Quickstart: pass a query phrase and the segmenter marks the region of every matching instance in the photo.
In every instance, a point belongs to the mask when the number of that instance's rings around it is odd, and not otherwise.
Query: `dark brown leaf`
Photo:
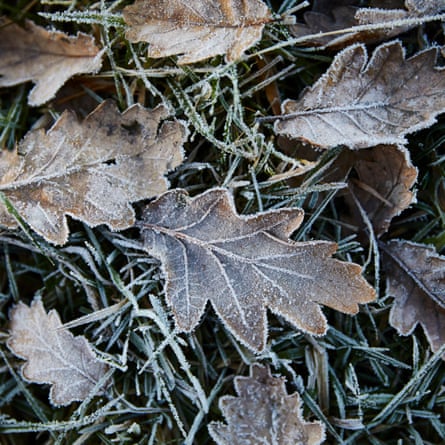
[[[445,257],[438,255],[433,247],[406,241],[392,241],[386,244],[381,244],[385,260],[384,267],[387,273],[387,293],[395,298],[394,304],[390,314],[390,323],[401,335],[408,335],[412,333],[417,324],[421,324],[433,351],[437,351],[445,342]]]

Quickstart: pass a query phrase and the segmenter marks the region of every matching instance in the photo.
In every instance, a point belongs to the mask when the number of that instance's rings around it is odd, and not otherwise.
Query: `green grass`
[[[29,231],[0,230],[0,443],[14,445],[30,443],[75,444],[211,444],[206,425],[213,420],[222,420],[217,401],[221,395],[234,394],[233,377],[247,374],[250,363],[270,364],[272,372],[286,376],[288,392],[298,391],[303,399],[305,419],[324,421],[328,444],[445,444],[445,368],[439,352],[433,355],[420,326],[408,337],[401,337],[387,322],[393,299],[385,294],[385,276],[380,270],[374,245],[338,221],[345,210],[338,194],[340,184],[323,184],[323,174],[342,149],[323,154],[322,162],[299,182],[269,180],[273,176],[308,164],[279,147],[270,123],[259,124],[256,118],[273,114],[264,90],[274,82],[283,97],[295,98],[324,72],[335,53],[310,51],[285,43],[291,38],[286,27],[278,22],[267,27],[261,42],[249,51],[245,60],[228,66],[221,57],[187,67],[178,67],[174,58],[146,59],[146,44],[133,45],[124,39],[121,9],[131,1],[98,2],[82,1],[0,1],[0,12],[20,22],[26,18],[73,34],[79,30],[94,34],[107,51],[102,70],[97,76],[80,76],[70,82],[82,93],[74,104],[82,117],[103,99],[114,98],[122,110],[138,102],[150,108],[162,102],[192,131],[186,146],[187,161],[169,175],[172,187],[186,188],[192,196],[218,185],[233,190],[238,211],[244,214],[285,207],[303,207],[306,215],[303,225],[293,237],[299,241],[317,239],[336,241],[339,245],[338,258],[363,264],[366,278],[379,288],[379,298],[352,317],[324,308],[330,327],[325,337],[311,337],[292,328],[288,323],[269,313],[269,340],[266,350],[258,356],[239,344],[224,327],[209,306],[199,327],[191,334],[178,333],[166,302],[159,262],[143,253],[136,228],[115,234],[104,227],[92,229],[70,219],[71,238],[66,246],[55,248]],[[28,302],[40,295],[47,309],[56,308],[65,322],[74,320],[106,307],[98,320],[82,319],[72,329],[73,334],[85,334],[113,369],[113,384],[105,395],[66,407],[54,408],[48,402],[48,387],[25,382],[19,374],[20,361],[5,347],[8,336],[8,311],[18,300]],[[445,123],[442,119],[432,127],[409,137],[409,147],[414,164],[418,167],[417,202],[393,221],[383,240],[400,238],[434,245],[439,253],[445,254]],[[25,101],[31,84],[0,89],[0,145],[10,150],[41,117],[57,118],[67,102],[58,99],[38,108],[30,108]],[[411,54],[424,46],[424,37],[433,34],[443,44],[436,23],[400,36]],[[270,2],[273,10],[280,13],[297,5],[297,1]],[[143,203],[135,205],[139,213]]]

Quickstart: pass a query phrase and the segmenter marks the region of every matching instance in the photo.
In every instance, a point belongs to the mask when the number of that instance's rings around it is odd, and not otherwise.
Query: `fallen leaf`
[[[126,37],[132,42],[146,41],[150,43],[148,50],[148,56],[154,58],[166,57],[173,55],[181,55],[178,59],[178,64],[187,64],[197,62],[224,53],[227,61],[234,61],[240,59],[244,51],[261,39],[262,32],[264,25],[272,20],[271,12],[261,0],[246,0],[241,2],[229,0],[138,0],[132,5],[123,9],[124,20],[130,27],[126,33]]]
[[[168,182],[163,176],[182,162],[183,158],[182,146],[187,134],[184,124],[178,121],[163,121],[169,114],[163,106],[150,111],[136,104],[121,114],[113,103],[106,101],[95,109],[83,122],[79,122],[73,113],[66,110],[47,133],[43,130],[29,132],[20,143],[17,153],[0,156],[0,170],[3,174],[0,180],[0,190],[32,228],[50,242],[64,245],[68,237],[67,214],[92,226],[106,224],[113,230],[120,230],[131,227],[135,221],[134,211],[130,203],[156,196],[168,189]],[[0,205],[0,223],[10,227],[17,225],[4,206]]]
[[[379,145],[373,148],[355,151],[345,150],[334,163],[324,179],[328,182],[345,180],[347,178],[349,192],[351,192],[367,215],[373,226],[374,233],[379,237],[387,231],[392,219],[410,206],[414,199],[414,192],[411,190],[416,181],[417,175],[417,169],[412,165],[408,151],[403,146]],[[347,222],[358,225],[362,230],[366,227],[355,200],[349,195],[345,195],[353,217],[349,218]]]
[[[406,241],[397,240],[385,244],[381,242],[381,247],[384,253],[384,267],[387,274],[387,293],[395,298],[394,304],[391,310],[389,322],[402,335],[410,335],[418,323],[422,326],[432,350],[437,351],[445,342],[445,257],[438,255],[433,247]]]
[[[312,11],[307,11],[304,15],[304,23],[297,23],[289,27],[291,33],[296,37],[309,36],[299,44],[307,46],[319,46],[332,49],[340,49],[357,42],[373,43],[394,37],[419,25],[423,16],[440,12],[445,6],[442,0],[429,1],[417,0],[406,0],[404,9],[391,9],[389,5],[382,8],[361,8],[354,6],[351,0],[338,0],[334,2],[314,1]],[[364,29],[337,34],[315,36],[318,33],[330,33],[354,27],[362,27],[366,25],[382,25],[377,29]],[[418,18],[418,23],[406,24],[402,20]],[[395,25],[398,21],[399,25]]]
[[[11,325],[8,346],[13,353],[28,361],[23,366],[21,371],[24,379],[32,383],[44,383],[52,385],[49,396],[50,402],[56,406],[64,406],[76,401],[81,401],[88,397],[98,383],[105,375],[109,368],[106,364],[98,360],[90,344],[84,336],[74,336],[64,328],[57,312],[53,309],[47,314],[41,300],[34,300],[29,307],[21,302],[12,308],[10,315]]]
[[[96,73],[102,66],[102,54],[100,50],[95,44],[92,36],[81,33],[74,37],[57,31],[48,31],[28,20],[23,28],[3,17],[0,21],[0,87],[6,87],[15,85],[32,80],[36,84],[29,94],[28,103],[33,106],[41,105],[53,98],[58,90],[68,79],[77,74],[86,73]]]
[[[190,332],[198,323],[208,300],[232,333],[254,351],[261,351],[265,346],[267,331],[266,308],[282,316],[295,326],[314,335],[323,335],[327,328],[327,322],[319,306],[323,304],[346,313],[357,313],[359,304],[374,300],[374,290],[361,276],[360,266],[330,258],[337,248],[335,243],[320,241],[294,242],[288,239],[301,223],[304,212],[300,209],[288,209],[272,210],[249,216],[237,215],[232,196],[225,189],[212,189],[191,199],[184,190],[173,190],[161,196],[146,207],[141,225],[145,248],[148,253],[161,260],[166,283],[166,298],[173,311],[177,326],[180,331]]]
[[[425,128],[433,124],[437,115],[445,111],[445,77],[444,70],[434,66],[437,52],[436,48],[431,48],[405,60],[404,51],[399,41],[395,41],[378,46],[368,63],[366,49],[363,44],[352,45],[338,54],[327,71],[313,86],[306,90],[298,101],[288,100],[283,103],[283,114],[275,124],[275,131],[279,134],[299,139],[322,148],[329,148],[341,145],[345,145],[352,149],[364,148],[380,144],[404,144],[406,134]]]
[[[283,377],[272,377],[269,367],[253,365],[250,370],[250,377],[235,377],[234,384],[238,397],[224,396],[219,399],[219,407],[227,421],[227,425],[220,422],[211,422],[208,426],[209,433],[218,445],[246,445],[251,444],[278,445],[320,445],[325,439],[325,426],[320,422],[306,422],[303,418],[299,393],[287,394]]]

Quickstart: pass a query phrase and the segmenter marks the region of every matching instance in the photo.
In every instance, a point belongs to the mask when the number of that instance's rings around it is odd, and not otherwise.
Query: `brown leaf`
[[[364,148],[380,144],[403,144],[407,134],[432,125],[437,115],[445,111],[445,77],[444,70],[434,66],[437,50],[433,48],[419,53],[410,59],[404,60],[404,51],[399,41],[395,41],[378,46],[368,63],[365,45],[360,44],[352,45],[338,54],[325,74],[310,88],[304,91],[302,97],[297,101],[289,100],[284,102],[282,118],[275,123],[275,131],[280,134],[299,139],[322,148],[329,148],[340,145],[345,145],[352,149]]]
[[[182,146],[187,134],[184,125],[177,121],[163,121],[169,114],[163,106],[150,111],[136,104],[121,114],[112,102],[103,102],[82,123],[70,112],[66,111],[46,134],[44,129],[28,133],[19,145],[18,154],[3,154],[0,158],[0,172],[4,172],[0,182],[0,190],[32,228],[52,243],[64,244],[68,237],[67,214],[92,226],[106,224],[113,230],[120,230],[131,227],[135,221],[134,211],[130,203],[156,196],[167,189],[169,183],[163,176],[182,162],[183,156]],[[16,223],[7,212],[6,208],[0,205],[0,224],[15,227]]]
[[[227,425],[220,422],[211,422],[208,427],[210,434],[218,445],[237,445],[258,444],[271,445],[275,444],[284,445],[320,445],[325,439],[325,426],[320,422],[306,422],[302,416],[301,402],[298,393],[287,394],[283,378],[272,376],[268,367],[253,365],[250,370],[250,377],[235,377],[234,384],[238,397],[224,396],[219,399],[219,407],[226,419]]]
[[[296,37],[309,37],[300,43],[306,46],[321,46],[332,49],[340,49],[357,42],[373,43],[394,37],[418,25],[421,21],[422,16],[437,13],[444,8],[443,0],[428,1],[420,0],[406,0],[405,5],[406,9],[391,9],[388,1],[383,2],[387,5],[383,8],[360,8],[353,6],[351,0],[335,1],[336,2],[314,1],[313,10],[305,13],[304,18],[305,24],[300,23],[290,26],[291,33]],[[316,36],[317,33],[329,33],[344,30],[353,27],[362,27],[366,25],[381,25],[381,28],[375,29],[360,30],[331,35],[324,35]],[[419,23],[409,24],[403,23],[403,19],[412,19],[419,18]],[[385,27],[385,22],[390,25]],[[318,6],[319,2],[323,7]],[[399,25],[395,25],[399,21]]]
[[[391,220],[407,208],[414,201],[414,194],[411,190],[416,181],[417,175],[417,169],[412,165],[408,151],[403,146],[379,145],[370,149],[355,151],[345,150],[334,163],[325,180],[329,182],[343,180],[348,176],[348,188],[353,194],[373,225],[374,232],[378,237],[388,230]],[[354,199],[347,195],[347,201],[353,213],[352,223],[364,229],[365,225]]]
[[[325,334],[327,322],[318,305],[322,304],[347,313],[357,313],[359,304],[374,300],[374,291],[360,275],[361,269],[358,265],[339,261],[330,257],[336,250],[335,243],[321,241],[301,242],[297,243],[289,240],[290,234],[298,228],[303,218],[303,212],[299,209],[287,209],[273,210],[249,216],[237,215],[232,196],[225,189],[212,189],[191,199],[184,190],[174,190],[166,193],[147,206],[141,226],[146,250],[161,261],[166,281],[166,298],[172,308],[179,331],[191,331],[197,325],[208,300],[232,333],[241,341],[253,350],[260,351],[265,347],[267,332],[266,307],[285,318],[296,327],[316,335]]]
[[[74,336],[68,331],[62,328],[60,317],[56,311],[52,310],[47,314],[41,301],[37,299],[28,306],[21,302],[12,309],[10,315],[11,324],[8,346],[13,353],[28,361],[22,368],[22,375],[25,380],[34,383],[46,383],[52,385],[49,397],[52,404],[56,406],[67,405],[75,401],[81,401],[88,397],[97,384],[105,375],[109,368],[105,364],[98,360],[90,344],[84,336]]]
[[[77,74],[97,72],[102,66],[102,54],[99,49],[94,43],[94,37],[81,33],[73,37],[57,31],[48,31],[29,21],[26,22],[25,29],[2,17],[0,21],[0,76],[0,87],[5,87],[15,85],[32,80],[36,84],[29,94],[28,103],[33,106],[41,105],[53,98],[60,87],[71,77]]]
[[[126,34],[127,38],[133,42],[145,41],[150,43],[148,50],[148,56],[154,58],[166,57],[173,55],[181,55],[178,59],[178,64],[186,64],[200,61],[224,53],[227,61],[233,61],[241,58],[244,51],[260,40],[264,25],[272,20],[270,12],[264,3],[259,0],[246,0],[241,2],[232,0],[137,0],[134,4],[125,8],[123,12],[125,21],[130,27]]]
[[[445,342],[445,257],[438,255],[433,247],[406,241],[392,241],[386,244],[381,243],[385,261],[384,266],[387,273],[387,293],[396,299],[390,313],[390,323],[402,335],[410,335],[418,323],[422,326],[432,350],[437,351]]]

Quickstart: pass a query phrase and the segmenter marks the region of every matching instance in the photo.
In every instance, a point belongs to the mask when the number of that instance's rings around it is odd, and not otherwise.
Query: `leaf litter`
[[[368,8],[356,8],[352,1],[314,1],[302,27],[298,44],[322,45],[321,54],[291,46],[285,30],[287,10],[278,19],[262,1],[138,1],[122,10],[123,18],[110,12],[121,7],[120,2],[89,9],[42,14],[47,20],[82,24],[82,30],[94,23],[94,36],[79,33],[76,38],[26,22],[23,28],[4,18],[5,45],[0,44],[0,53],[14,63],[0,64],[1,86],[11,86],[31,80],[36,84],[29,97],[29,105],[47,104],[51,113],[55,108],[54,93],[73,75],[93,72],[92,81],[106,79],[119,100],[119,108],[107,100],[82,121],[66,110],[51,129],[29,131],[13,152],[2,151],[0,158],[0,190],[4,202],[49,242],[68,247],[44,247],[56,266],[42,278],[44,285],[36,294],[73,305],[73,296],[88,288],[88,300],[114,308],[134,307],[130,318],[120,312],[114,323],[106,321],[98,328],[122,368],[125,394],[120,392],[120,379],[114,379],[109,392],[124,403],[117,412],[103,412],[113,425],[104,429],[107,440],[194,443],[206,418],[213,418],[212,399],[224,386],[224,372],[258,360],[280,366],[293,376],[306,405],[322,422],[304,422],[298,395],[287,395],[283,380],[271,376],[270,369],[252,365],[250,377],[235,377],[237,397],[221,396],[219,406],[228,423],[211,423],[208,430],[217,443],[257,443],[258,436],[270,442],[321,444],[327,431],[338,443],[382,443],[396,430],[404,440],[445,437],[437,414],[443,396],[433,368],[419,381],[404,382],[396,367],[408,368],[403,357],[405,347],[388,342],[385,298],[352,321],[335,312],[324,317],[321,304],[351,315],[376,295],[353,260],[364,261],[357,233],[373,226],[387,279],[386,294],[394,298],[389,321],[398,333],[413,336],[412,367],[418,370],[424,353],[413,332],[420,323],[433,352],[443,349],[443,257],[430,246],[397,240],[402,212],[410,218],[418,172],[411,161],[406,135],[431,126],[444,110],[444,75],[436,60],[442,30],[437,27],[433,38],[417,25],[435,20],[442,21],[443,1],[371,1]],[[50,403],[59,406],[103,394],[97,385],[110,368],[97,359],[85,337],[74,337],[62,326],[56,312],[47,313],[36,299],[29,307],[20,302],[11,312],[10,351],[28,361],[21,371],[25,381],[51,384]],[[303,141],[319,160],[344,144],[343,152],[327,162],[311,162],[276,151],[271,127],[259,128],[248,113],[267,114],[261,103],[269,80],[273,80],[276,103],[288,95],[290,86],[282,83],[292,65],[297,83],[309,85],[297,101],[286,100],[280,117],[258,119],[276,120],[275,133]],[[26,299],[29,294],[20,277],[46,270],[41,264],[27,269],[15,252],[39,252],[7,229],[18,227],[9,207],[0,207],[3,285],[2,298]],[[382,43],[369,59],[364,44],[383,40],[417,26],[419,53],[407,59],[401,41]],[[346,198],[350,220],[339,200],[323,197],[331,181],[347,181]],[[326,60],[334,49],[344,47],[318,82],[309,63],[299,75],[305,61]],[[225,337],[216,323],[199,326],[208,301],[233,337]],[[63,431],[65,423],[48,423],[29,394],[25,393],[40,419],[31,431]],[[187,114],[193,134],[161,105],[151,111],[133,101],[155,105],[149,90],[179,116]],[[68,240],[67,215],[94,227],[104,224],[111,228],[84,229]],[[239,190],[215,188],[192,171],[210,167],[217,182]],[[386,413],[398,405],[401,412],[382,429],[371,410]],[[53,358],[73,349],[77,350],[54,377]],[[76,253],[88,263],[88,272],[68,262],[63,256]],[[255,159],[235,160],[248,143],[255,145]],[[168,429],[149,415],[159,401]],[[228,101],[223,79],[231,69],[233,95]],[[268,52],[276,52],[273,67],[287,64],[283,71],[271,75]],[[155,294],[164,292],[173,319],[162,309]],[[142,243],[130,234],[112,232],[133,227],[141,229]],[[302,205],[310,216],[294,242],[290,237],[303,221]],[[217,131],[232,150],[218,155]],[[188,188],[170,190],[166,175],[179,166],[172,183]],[[1,431],[22,432],[24,427],[7,420]],[[435,147],[438,157],[431,161],[437,175],[442,173],[440,148]],[[293,189],[286,168],[298,173],[299,189]],[[101,71],[102,50],[107,53],[112,72]],[[303,39],[316,25],[329,34]],[[421,144],[409,148],[415,161],[423,157]],[[268,333],[267,309],[285,318],[274,320]],[[63,432],[56,440],[76,442],[81,437]],[[262,50],[243,60],[243,53],[258,43]],[[127,414],[136,419],[140,403],[145,416],[129,426]],[[416,395],[402,404],[401,394],[415,387]],[[334,222],[339,249],[333,239],[325,221]],[[237,212],[233,192],[246,205],[241,215]],[[294,372],[305,368],[310,376],[306,384]],[[83,90],[93,102],[102,101],[96,91]],[[155,258],[160,260],[165,286],[161,287]],[[94,424],[95,414],[81,418],[79,425]],[[8,130],[17,123],[13,110],[7,117]],[[111,241],[114,250],[105,256],[101,245]],[[183,144],[187,143],[191,160],[184,164]],[[327,204],[333,209],[334,219],[324,217]],[[63,381],[77,385],[63,394]],[[431,222],[415,236],[422,240]],[[34,354],[40,340],[45,355]],[[149,199],[154,201],[133,208],[132,204]],[[213,58],[223,54],[228,66]],[[425,422],[431,422],[433,433],[425,431]],[[236,344],[238,340],[250,349],[247,353]],[[441,241],[442,228],[431,239]],[[2,404],[15,397],[2,394]],[[59,343],[70,345],[60,353]],[[337,251],[344,261],[331,257]],[[191,65],[208,59],[207,65]],[[429,181],[425,175],[417,186]]]

